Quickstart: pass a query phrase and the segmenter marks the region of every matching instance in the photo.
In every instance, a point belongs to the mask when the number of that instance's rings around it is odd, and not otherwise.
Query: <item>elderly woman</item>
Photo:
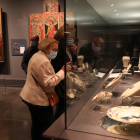
[[[31,132],[32,140],[40,140],[43,133],[53,122],[54,121],[53,116],[53,110],[51,106],[49,104],[48,98],[46,93],[52,92],[54,91],[54,87],[59,84],[60,81],[64,79],[64,66],[56,73],[55,73],[50,61],[56,57],[57,56],[58,48],[58,41],[52,38],[44,38],[39,44],[39,51],[35,54],[34,54],[30,60],[28,65],[27,78],[26,82],[20,94],[20,95],[22,99],[27,105],[31,114],[32,124]]]

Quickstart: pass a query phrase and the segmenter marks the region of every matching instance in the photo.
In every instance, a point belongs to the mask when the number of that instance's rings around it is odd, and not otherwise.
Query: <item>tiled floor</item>
[[[31,123],[30,114],[27,107],[21,100],[19,94],[21,90],[21,88],[6,88],[6,93],[4,88],[0,88],[0,140],[31,140],[30,135],[30,131]]]

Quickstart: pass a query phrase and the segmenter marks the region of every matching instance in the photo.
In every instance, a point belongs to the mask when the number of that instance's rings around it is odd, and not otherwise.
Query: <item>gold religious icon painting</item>
[[[45,37],[49,37],[54,38],[54,36],[56,33],[58,29],[58,15],[59,17],[58,13],[52,13],[47,12],[43,14],[45,15],[44,16],[45,22],[44,20],[45,28]]]
[[[52,13],[55,12],[59,12],[59,4],[58,0],[44,0],[43,5],[43,12],[48,12]]]
[[[40,41],[46,37],[49,37],[54,38],[54,36],[59,28],[64,25],[64,13],[60,13],[54,12],[55,13],[46,12],[42,14],[36,13],[38,14],[30,14],[29,17],[30,39],[32,35],[38,35],[39,37],[39,41]],[[69,17],[67,21],[67,25],[68,24],[72,27],[74,27],[74,13],[69,13],[71,12],[67,13],[67,17]]]
[[[30,14],[29,17],[29,37],[31,38],[32,35],[38,35],[39,37],[39,41],[40,41],[46,37],[49,37],[54,38],[54,36],[59,28],[64,25],[64,12],[59,12],[59,4],[58,0],[44,0],[43,7],[43,9],[44,13],[38,13]],[[66,15],[66,23],[72,27],[74,28],[74,13],[72,12],[67,12]]]
[[[0,62],[4,62],[4,56],[3,45],[3,41],[2,28],[2,9],[0,7]]]
[[[67,12],[66,15],[66,24],[67,24],[72,27],[74,28],[75,24],[74,23],[74,13],[72,12]],[[59,14],[59,28],[64,25],[64,14],[65,13],[61,12]]]
[[[44,14],[38,14],[40,13],[36,14],[30,14],[29,17],[29,21],[30,35],[29,37],[31,38],[32,35],[38,35],[39,37],[39,41],[43,39],[44,39]]]

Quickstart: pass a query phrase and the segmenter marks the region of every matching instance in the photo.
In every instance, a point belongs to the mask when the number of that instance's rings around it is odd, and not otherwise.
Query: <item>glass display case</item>
[[[65,120],[66,129],[86,133],[94,134],[111,137],[138,140],[140,132],[140,70],[139,66],[140,60],[139,52],[140,42],[140,8],[139,10],[140,1],[134,0],[71,0],[67,0],[66,3],[66,24],[76,29],[75,38],[79,41],[74,44],[77,45],[77,60],[71,64],[78,66],[78,69],[74,68],[66,74],[66,122]],[[70,45],[65,48],[71,50]],[[72,13],[73,16],[71,16],[67,13]],[[65,33],[68,33],[67,29]]]

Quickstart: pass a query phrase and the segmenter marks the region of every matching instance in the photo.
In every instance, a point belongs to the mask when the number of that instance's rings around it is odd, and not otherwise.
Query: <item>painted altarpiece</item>
[[[40,40],[44,39],[44,14],[40,14],[38,13],[36,14],[30,14],[29,17],[29,21],[30,35],[30,39],[32,35],[38,35]]]
[[[51,13],[55,12],[59,12],[59,4],[58,0],[44,0],[43,5],[43,12],[51,12]]]
[[[31,38],[32,35],[38,35],[39,37],[39,41],[45,38],[46,37],[51,37],[53,38],[55,34],[60,27],[64,25],[64,12],[58,12],[59,10],[59,5],[58,0],[44,0],[43,7],[43,11],[46,11],[43,13],[30,14],[29,17],[29,27],[30,33],[29,37]],[[73,12],[70,12],[66,13],[66,23],[73,27],[75,26],[74,21],[74,14]],[[52,7],[51,8],[49,7],[52,3]]]
[[[0,62],[4,62],[4,56],[3,43],[3,39],[2,26],[2,9],[0,7]]]
[[[45,37],[49,37],[54,38],[54,36],[58,29],[58,19],[59,13],[56,13],[52,12],[54,13],[47,12],[45,14],[44,12],[45,22],[44,20],[45,28]]]

